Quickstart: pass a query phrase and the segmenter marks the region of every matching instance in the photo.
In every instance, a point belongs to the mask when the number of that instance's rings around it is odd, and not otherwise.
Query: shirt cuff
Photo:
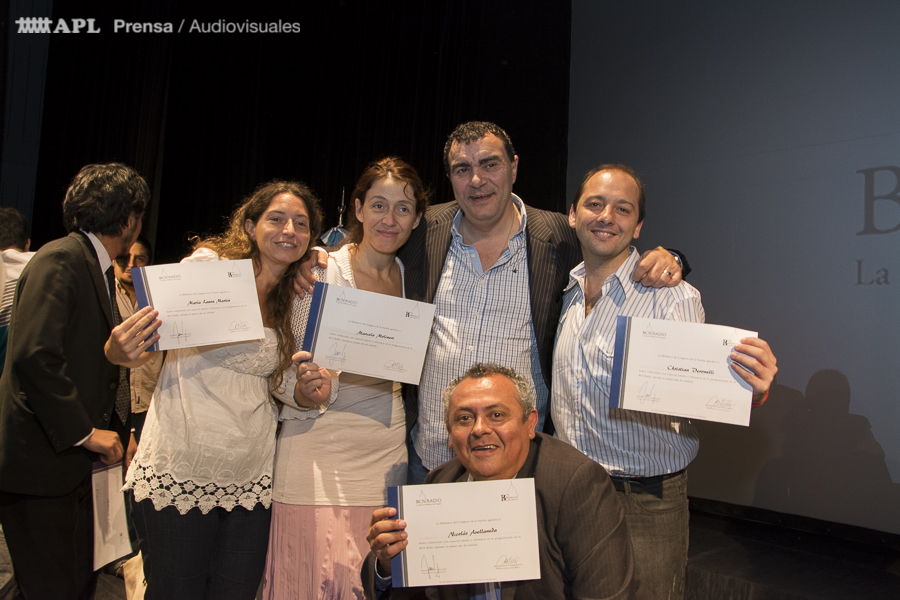
[[[769,395],[770,390],[769,392],[768,390],[765,395],[761,400],[757,402],[753,402],[751,405],[755,407],[763,405],[766,401]]]
[[[385,577],[380,571],[380,563],[376,558],[375,563],[375,588],[379,595],[386,590],[392,587],[392,579],[391,574]]]
[[[92,428],[91,432],[84,438],[75,444],[74,445],[75,447],[79,447],[83,445],[91,436],[95,430],[95,429]]]

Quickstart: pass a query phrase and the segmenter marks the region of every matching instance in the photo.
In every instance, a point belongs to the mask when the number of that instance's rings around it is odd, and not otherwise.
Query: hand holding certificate
[[[190,262],[150,266],[132,269],[139,307],[150,305],[159,312],[159,319],[163,322],[158,331],[161,339],[147,351],[183,348],[264,338],[263,326],[252,263],[250,259],[241,260]]]
[[[540,572],[534,478],[401,486],[387,489],[389,505],[397,509],[398,517],[406,521],[408,546],[391,560],[392,585],[398,587],[512,581],[540,579]]]
[[[612,381],[610,393],[610,406],[620,408],[749,426],[753,387],[731,368],[731,354],[741,338],[757,336],[756,332],[725,326],[619,316],[618,320]]]
[[[303,343],[303,350],[312,353],[314,363],[327,368],[418,385],[435,311],[434,305],[356,289],[317,282],[314,290],[309,320]]]

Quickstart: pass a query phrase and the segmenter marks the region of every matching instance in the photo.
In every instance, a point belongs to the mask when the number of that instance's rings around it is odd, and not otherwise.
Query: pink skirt
[[[291,505],[273,502],[271,526],[265,574],[263,600],[344,600],[364,598],[360,577],[361,564],[370,550],[366,538],[373,511],[380,507]]]

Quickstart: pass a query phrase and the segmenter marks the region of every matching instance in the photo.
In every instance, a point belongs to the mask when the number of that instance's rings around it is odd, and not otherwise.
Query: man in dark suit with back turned
[[[96,584],[93,565],[92,463],[99,457],[107,465],[121,460],[130,438],[130,396],[123,412],[116,402],[121,370],[104,357],[105,343],[110,354],[127,362],[121,342],[107,341],[115,324],[106,272],[116,257],[126,254],[141,230],[141,217],[150,197],[146,183],[136,171],[121,164],[85,165],[71,183],[63,203],[64,222],[70,235],[42,246],[22,272],[13,305],[6,364],[0,384],[0,516],[20,590],[26,599],[91,598]],[[144,309],[125,325],[148,325],[155,315]]]

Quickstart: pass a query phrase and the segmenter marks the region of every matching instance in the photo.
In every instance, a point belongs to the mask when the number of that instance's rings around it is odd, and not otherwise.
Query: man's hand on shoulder
[[[682,270],[672,253],[661,246],[642,253],[640,260],[632,273],[632,279],[647,287],[659,288],[664,287],[674,287],[682,281]]]
[[[116,463],[123,458],[123,448],[118,434],[112,431],[94,429],[88,439],[83,442],[82,447],[98,454],[103,463],[109,465]]]
[[[297,270],[294,281],[294,290],[301,299],[305,297],[307,293],[312,294],[316,280],[311,269],[315,266],[323,268],[327,268],[328,255],[324,250],[316,248],[312,248],[308,259],[302,262]]]
[[[407,546],[406,522],[398,519],[391,519],[397,512],[395,508],[387,507],[373,511],[370,528],[367,537],[371,550],[378,560],[378,569],[381,575],[388,576],[391,572],[391,559]]]

